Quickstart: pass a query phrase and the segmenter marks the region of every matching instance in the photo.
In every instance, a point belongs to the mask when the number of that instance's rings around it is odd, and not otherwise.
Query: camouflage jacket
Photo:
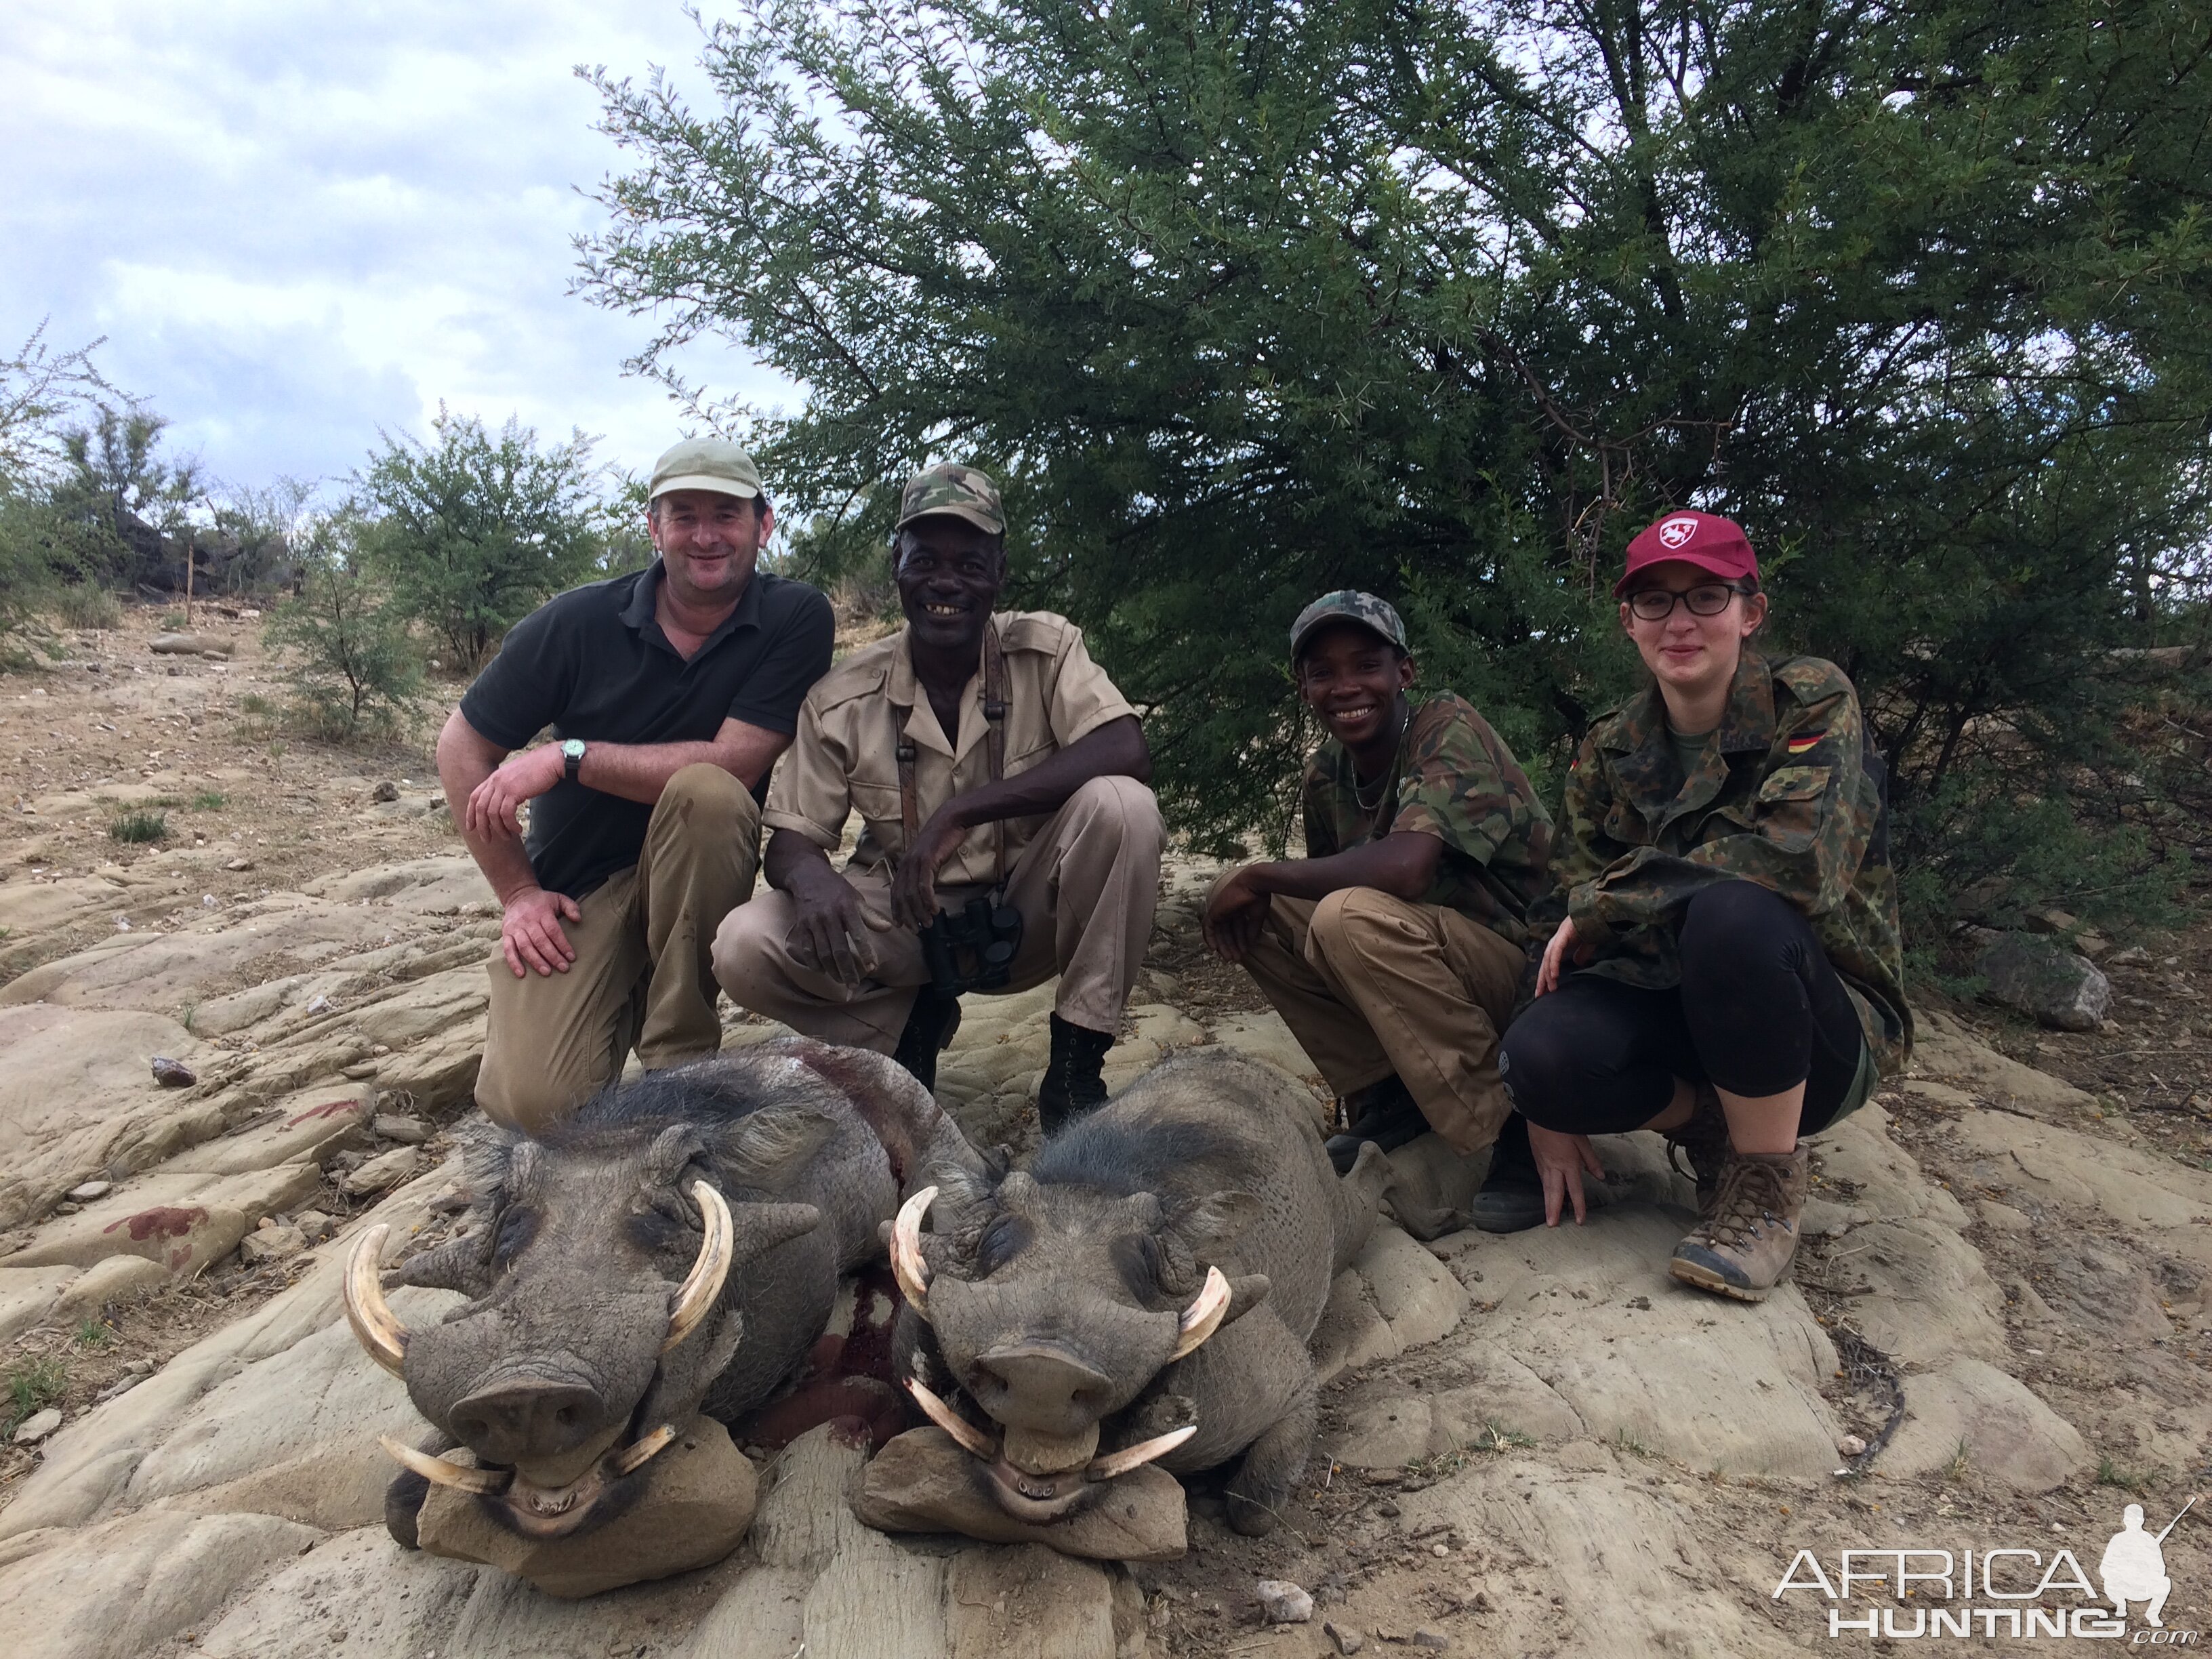
[[[1308,856],[1326,857],[1391,832],[1425,833],[1443,841],[1444,851],[1423,902],[1455,909],[1517,945],[1528,941],[1528,912],[1551,888],[1548,864],[1553,836],[1553,823],[1521,766],[1489,723],[1464,698],[1445,692],[1413,708],[1393,766],[1395,775],[1380,799],[1361,805],[1352,757],[1334,738],[1328,739],[1309,763],[1304,783],[1304,817]]]
[[[1909,1054],[1913,1028],[1904,990],[1897,886],[1888,860],[1881,773],[1851,683],[1834,664],[1806,656],[1773,661],[1746,650],[1723,720],[1695,770],[1680,778],[1658,691],[1653,687],[1595,724],[1581,747],[1565,791],[1565,842],[1557,872],[1578,938],[1598,958],[1587,971],[1655,988],[1679,983],[1676,933],[1688,898],[1715,882],[1743,878],[1768,887],[1800,908],[1850,991],[1881,1072],[1893,1076]]]

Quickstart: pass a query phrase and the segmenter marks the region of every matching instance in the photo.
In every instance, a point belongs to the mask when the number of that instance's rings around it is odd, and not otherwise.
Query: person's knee
[[[1785,967],[1791,943],[1803,929],[1802,917],[1779,895],[1754,882],[1737,878],[1702,890],[1690,899],[1677,939],[1685,984],[1729,981]]]
[[[477,1081],[473,1097],[485,1116],[502,1127],[537,1135],[566,1120],[583,1101],[588,1098],[606,1081],[603,1068],[586,1073],[574,1073],[550,1055],[516,1051],[521,1045],[508,1044],[495,1056],[489,1054]]]
[[[1310,946],[1328,956],[1348,951],[1357,953],[1383,939],[1402,941],[1425,931],[1413,926],[1416,908],[1375,887],[1354,887],[1337,890],[1316,902],[1310,928]]]
[[[1078,811],[1083,834],[1109,834],[1123,843],[1141,849],[1148,846],[1156,851],[1164,845],[1164,827],[1156,798],[1150,787],[1127,775],[1107,775],[1088,780],[1071,795],[1068,805]]]
[[[1575,1039],[1565,1021],[1544,1017],[1544,1002],[1539,1001],[1506,1030],[1498,1049],[1499,1078],[1514,1107],[1532,1121],[1547,1127],[1564,1127],[1583,1078]]]
[[[729,913],[719,927],[710,949],[711,967],[716,981],[734,1003],[749,1009],[757,1006],[767,989],[779,980],[775,965],[789,925],[790,902],[781,893],[771,892],[760,895]]]
[[[760,809],[750,791],[729,771],[716,763],[702,762],[682,767],[669,778],[653,810],[655,818],[673,817],[681,830],[726,836],[733,829],[740,834],[758,823]]]

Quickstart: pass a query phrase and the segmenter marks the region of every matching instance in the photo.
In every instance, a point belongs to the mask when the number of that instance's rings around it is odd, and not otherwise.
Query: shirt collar
[[[1776,726],[1771,674],[1763,655],[1747,648],[1741,654],[1727,705],[1714,741],[1718,752],[1765,751],[1771,744]],[[1630,714],[1607,746],[1620,752],[1650,748],[1656,757],[1670,744],[1663,699],[1655,682],[1632,707]]]
[[[634,580],[630,599],[620,615],[623,623],[637,632],[674,650],[659,624],[656,611],[658,592],[665,574],[664,563],[659,557]],[[756,569],[729,616],[724,617],[690,660],[697,661],[723,639],[742,627],[760,627],[762,573]]]

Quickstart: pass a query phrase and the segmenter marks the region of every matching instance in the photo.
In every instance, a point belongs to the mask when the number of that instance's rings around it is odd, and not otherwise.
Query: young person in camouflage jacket
[[[1329,735],[1307,767],[1304,801],[1307,858],[1244,866],[1218,882],[1206,905],[1205,934],[1218,955],[1245,965],[1343,1102],[1348,1130],[1329,1142],[1338,1168],[1347,1169],[1369,1139],[1389,1150],[1432,1128],[1462,1154],[1490,1146],[1513,1115],[1497,1076],[1497,1048],[1527,965],[1528,912],[1548,892],[1552,823],[1525,774],[1498,733],[1467,701],[1446,691],[1413,703],[1413,665],[1399,614],[1375,595],[1345,589],[1318,599],[1297,618],[1291,646],[1299,694]],[[1523,1200],[1541,1201],[1531,1165]]]
[[[1501,1063],[1506,1088],[1525,1117],[1552,1225],[1566,1203],[1583,1219],[1582,1173],[1599,1174],[1589,1134],[1660,1129],[1688,1153],[1698,1182],[1701,1218],[1674,1251],[1669,1272],[1689,1285],[1746,1301],[1761,1300],[1793,1259],[1807,1175],[1802,1140],[1855,1110],[1911,1044],[1894,878],[1887,858],[1881,773],[1850,681],[1832,663],[1805,656],[1769,660],[1747,645],[1767,614],[1753,550],[1735,524],[1686,511],[1662,519],[1633,539],[1620,584],[1620,619],[1652,676],[1651,687],[1594,726],[1581,748],[1565,791],[1565,839],[1555,870],[1568,912],[1544,952],[1534,1003],[1506,1036]]]

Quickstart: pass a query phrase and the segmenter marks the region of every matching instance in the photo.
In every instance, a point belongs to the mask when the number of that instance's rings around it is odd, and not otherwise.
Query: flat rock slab
[[[303,1162],[323,1164],[337,1151],[367,1143],[363,1125],[374,1103],[375,1091],[356,1083],[302,1091],[283,1099],[256,1121],[179,1153],[163,1165],[166,1173],[236,1174]]]
[[[256,1579],[319,1540],[316,1531],[273,1516],[244,1514],[201,1516],[155,1511],[59,1535],[52,1547],[22,1557],[0,1571],[0,1626],[10,1653],[26,1659],[136,1659],[204,1621]]]
[[[1610,1206],[1585,1224],[1508,1235],[1460,1234],[1449,1243],[1452,1268],[1482,1304],[1459,1346],[1487,1357],[1509,1356],[1578,1421],[1583,1437],[1656,1451],[1703,1471],[1825,1478],[1834,1465],[1838,1424],[1820,1390],[1836,1366],[1835,1351],[1794,1286],[1785,1284],[1761,1304],[1736,1304],[1703,1295],[1668,1279],[1664,1266],[1684,1227],[1677,1213],[1635,1202]],[[1482,1418],[1503,1429],[1544,1437],[1564,1424],[1557,1407],[1516,1376],[1530,1423],[1508,1421],[1504,1401]],[[1445,1431],[1467,1436],[1480,1401],[1457,1401]]]
[[[993,1543],[1043,1545],[1063,1554],[1093,1560],[1160,1561],[1181,1559],[1188,1548],[1185,1493],[1173,1475],[1150,1464],[1105,1485],[1089,1508],[1045,1525],[1024,1522],[1007,1514],[989,1494],[987,1474],[977,1460],[957,1446],[944,1431],[933,1426],[912,1430],[894,1438],[864,1468],[850,1498],[854,1515],[879,1530],[905,1533],[950,1532]]]
[[[173,1276],[185,1276],[229,1253],[264,1215],[287,1211],[308,1198],[320,1185],[320,1171],[313,1164],[298,1164],[228,1176],[160,1173],[139,1177],[75,1215],[59,1218],[41,1227],[30,1246],[0,1261],[0,1265],[21,1267],[55,1264],[87,1267],[112,1256],[131,1255],[161,1263]]]
[[[1470,1303],[1467,1290],[1437,1257],[1395,1224],[1379,1221],[1365,1248],[1332,1285],[1330,1297],[1310,1342],[1320,1378],[1325,1383],[1347,1370],[1398,1356],[1409,1349],[1438,1340],[1455,1328]]]
[[[1955,1018],[1935,1011],[1916,1009],[1916,1035],[1911,1071],[1917,1077],[1939,1080],[1989,1104],[2010,1107],[2039,1117],[2087,1113],[2095,1106],[2091,1096],[2056,1077],[2013,1060],[1983,1043]]]
[[[638,1583],[675,1576],[720,1560],[736,1548],[755,1516],[757,1486],[757,1473],[718,1422],[700,1418],[652,1462],[646,1492],[635,1504],[607,1523],[577,1536],[552,1540],[526,1540],[496,1523],[474,1497],[447,1487],[432,1486],[418,1517],[418,1540],[426,1553],[496,1566],[558,1599],[574,1600]]]
[[[33,1267],[0,1267],[0,1345],[45,1321],[64,1289],[80,1274],[77,1269],[65,1265]]]
[[[2050,1491],[2087,1467],[2093,1459],[2080,1434],[2017,1379],[1978,1359],[1960,1358],[1931,1373],[1907,1376],[1903,1383],[1907,1417],[1875,1466],[1881,1474],[1913,1475],[1944,1471],[1962,1459],[1966,1469],[2027,1493]]]
[[[152,1013],[84,1011],[39,1004],[0,1006],[0,1053],[8,1056],[0,1072],[0,1226],[13,1226],[45,1212],[73,1186],[112,1171],[141,1169],[222,1130],[225,1119],[207,1103],[161,1089],[154,1080],[148,1063],[154,1054],[167,1054],[199,1065],[212,1054],[173,1019]]]

